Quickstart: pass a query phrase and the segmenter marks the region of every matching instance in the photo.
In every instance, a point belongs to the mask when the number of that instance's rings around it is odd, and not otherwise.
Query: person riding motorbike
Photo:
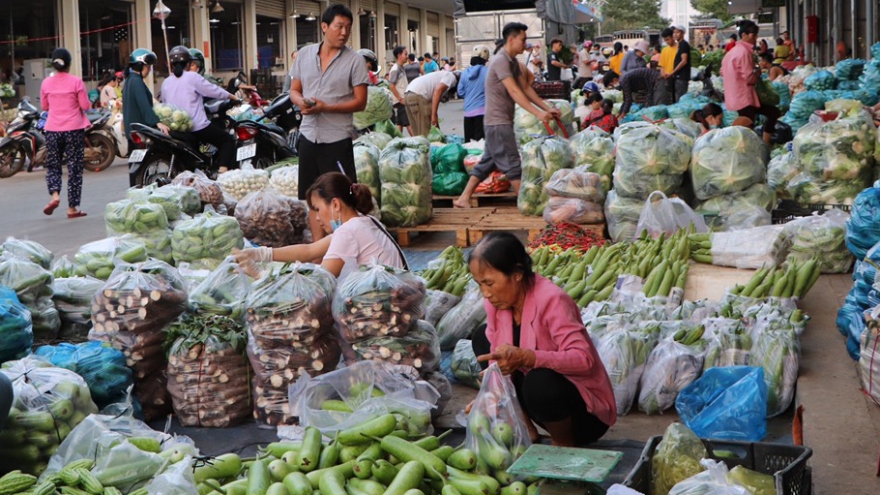
[[[133,150],[135,146],[130,137],[131,125],[135,123],[139,123],[160,129],[163,133],[168,134],[170,130],[165,124],[161,123],[153,108],[153,95],[143,80],[150,72],[157,59],[156,54],[149,50],[143,48],[139,48],[130,53],[128,69],[126,71],[126,82],[122,102],[123,122],[128,143],[128,149]],[[136,176],[130,175],[130,187],[134,187],[136,183]]]
[[[234,159],[235,143],[233,137],[220,127],[210,122],[207,117],[204,107],[204,97],[218,99],[240,101],[238,97],[208,82],[195,72],[187,71],[193,61],[192,55],[187,47],[180,45],[173,47],[169,54],[173,73],[163,82],[161,93],[163,102],[177,107],[188,112],[192,118],[193,127],[190,133],[200,142],[206,142],[216,146],[219,150],[214,163],[219,173],[223,173],[237,165]]]
[[[206,74],[206,61],[202,51],[194,48],[189,48],[190,54],[193,60],[193,64],[197,66],[197,73],[210,82],[215,85],[222,86],[222,80],[210,74]]]
[[[356,52],[365,59],[371,87],[379,84],[378,72],[379,74],[379,63],[378,58],[374,51],[367,49],[361,49]]]

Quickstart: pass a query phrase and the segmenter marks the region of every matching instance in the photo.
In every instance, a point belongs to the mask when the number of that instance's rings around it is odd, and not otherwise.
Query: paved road
[[[13,236],[40,242],[58,256],[71,255],[83,244],[106,237],[103,213],[106,204],[124,198],[128,184],[127,167],[124,160],[118,158],[112,167],[100,173],[85,172],[82,199],[82,209],[89,214],[86,218],[66,219],[66,193],[62,194],[61,205],[50,218],[44,215],[41,211],[49,199],[45,183],[45,172],[21,173],[7,179],[0,179],[0,234],[0,240]],[[454,100],[440,107],[441,128],[447,133],[462,134],[462,100]]]

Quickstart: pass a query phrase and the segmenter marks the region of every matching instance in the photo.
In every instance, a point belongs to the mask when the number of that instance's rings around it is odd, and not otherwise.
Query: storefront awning
[[[587,2],[582,3],[577,0],[572,0],[576,11],[576,23],[581,24],[594,21],[601,22],[604,20],[600,8],[593,3]]]

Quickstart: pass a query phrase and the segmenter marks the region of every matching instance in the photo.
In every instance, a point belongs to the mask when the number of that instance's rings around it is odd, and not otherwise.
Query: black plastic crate
[[[561,99],[570,101],[571,95],[571,86],[569,81],[545,81],[541,82],[534,82],[533,87],[537,95],[543,99]]]
[[[730,468],[740,466],[763,473],[773,475],[776,480],[776,487],[778,495],[810,495],[812,487],[812,473],[806,463],[812,454],[812,449],[801,446],[756,442],[743,442],[702,439],[710,458],[714,460],[722,461]],[[654,436],[647,442],[640,459],[624,481],[623,485],[648,495],[652,495],[652,458],[663,436]],[[715,452],[723,452],[725,456],[719,456]],[[734,454],[736,458],[729,458],[727,454]]]

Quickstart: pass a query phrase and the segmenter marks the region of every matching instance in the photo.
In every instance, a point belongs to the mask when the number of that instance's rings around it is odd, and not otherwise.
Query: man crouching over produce
[[[496,55],[490,59],[485,84],[485,107],[484,124],[485,144],[482,158],[472,171],[467,186],[462,194],[454,203],[455,207],[470,208],[470,199],[479,184],[496,168],[507,176],[516,192],[519,191],[522,170],[518,146],[513,127],[515,104],[518,104],[544,122],[560,116],[560,111],[543,101],[523,76],[523,70],[516,57],[525,51],[527,25],[517,22],[512,22],[505,25],[502,32],[503,44],[496,51]]]
[[[473,334],[473,349],[485,370],[489,361],[497,362],[503,374],[511,376],[533,442],[540,440],[535,424],[549,431],[553,446],[572,446],[593,443],[603,436],[616,420],[616,405],[610,380],[597,352],[584,326],[576,303],[561,289],[548,280],[532,271],[532,260],[519,240],[510,233],[500,232],[487,235],[475,247],[469,257],[469,268],[484,295],[488,321]]]
[[[391,267],[408,269],[404,254],[393,238],[376,219],[369,215],[373,208],[373,200],[368,186],[361,184],[353,184],[347,176],[338,172],[321,175],[307,191],[306,196],[310,208],[324,232],[329,235],[311,244],[294,245],[276,249],[265,247],[245,249],[235,254],[237,261],[268,262],[309,262],[316,259],[323,259],[321,266],[340,279],[375,259],[380,263]]]

